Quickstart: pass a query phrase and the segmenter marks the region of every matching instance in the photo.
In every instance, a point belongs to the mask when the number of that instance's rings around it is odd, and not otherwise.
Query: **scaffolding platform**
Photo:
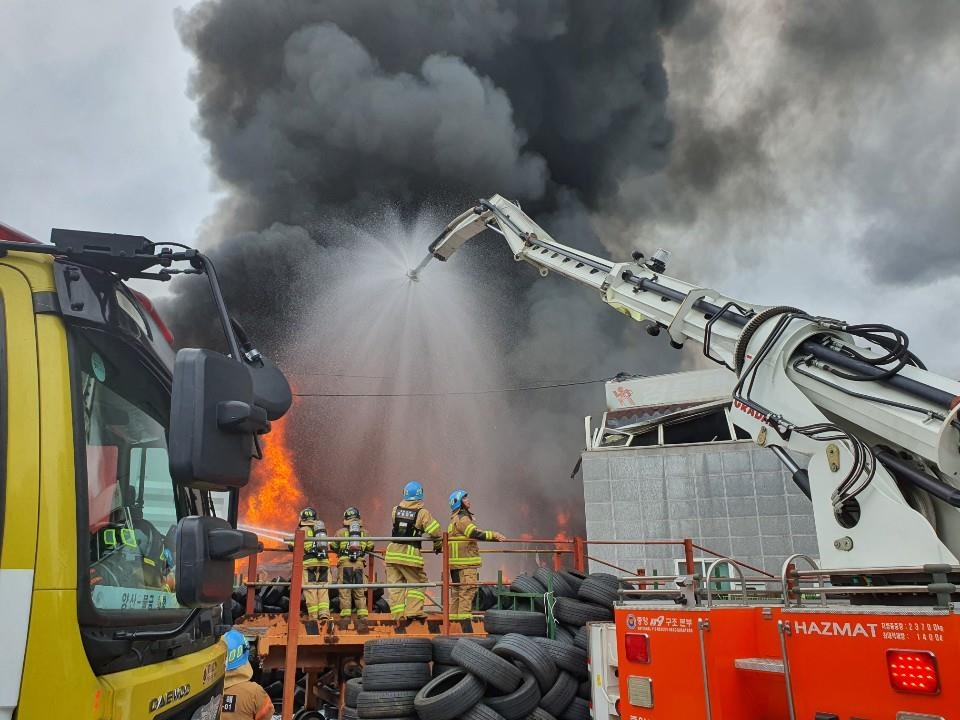
[[[288,649],[292,634],[297,647],[296,666],[308,672],[321,672],[342,661],[355,659],[362,655],[364,644],[369,641],[391,638],[476,637],[485,637],[482,617],[472,621],[473,633],[462,633],[459,623],[451,623],[448,632],[444,633],[442,613],[429,614],[425,623],[413,622],[405,627],[405,632],[399,634],[397,621],[390,614],[372,614],[367,617],[368,632],[359,634],[352,619],[348,629],[340,629],[337,618],[323,622],[301,618],[294,632],[291,634],[287,614],[260,613],[242,617],[233,626],[255,641],[256,650],[263,669],[285,669]]]

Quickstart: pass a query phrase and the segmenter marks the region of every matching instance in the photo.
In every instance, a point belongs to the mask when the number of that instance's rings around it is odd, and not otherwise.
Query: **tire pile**
[[[617,577],[603,573],[586,576],[568,572],[554,573],[541,568],[532,576],[522,576],[513,583],[511,590],[546,595],[545,583],[549,581],[555,596],[556,639],[547,639],[547,617],[543,612],[516,610],[488,610],[485,617],[486,638],[454,637],[386,639],[368,642],[363,650],[366,664],[362,678],[347,681],[344,720],[589,720],[590,685],[587,658],[588,640],[586,622],[612,620],[618,585]]]
[[[342,720],[407,718],[416,719],[414,699],[420,689],[431,681],[431,663],[433,659],[433,643],[427,638],[392,638],[369,641],[364,646],[364,667],[362,677],[348,680],[345,691],[345,707],[341,716]]]

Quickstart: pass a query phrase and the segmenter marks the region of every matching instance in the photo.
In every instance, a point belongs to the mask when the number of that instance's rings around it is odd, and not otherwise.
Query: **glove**
[[[497,532],[493,532],[493,538],[495,541],[502,542],[506,540],[506,536],[501,533]]]
[[[442,541],[436,539],[433,543],[433,552],[436,554],[441,554],[443,550],[443,546]]]

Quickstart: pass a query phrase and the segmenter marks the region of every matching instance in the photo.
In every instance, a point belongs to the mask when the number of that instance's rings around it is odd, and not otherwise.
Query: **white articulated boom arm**
[[[763,307],[735,301],[714,290],[692,285],[663,274],[669,254],[659,249],[650,260],[635,252],[632,262],[615,263],[560,244],[513,203],[496,194],[455,219],[429,247],[433,257],[445,261],[469,239],[490,228],[505,238],[516,260],[531,263],[544,277],[552,271],[596,289],[605,303],[638,321],[650,321],[651,335],[666,329],[675,348],[690,340],[701,344],[705,355],[735,371],[739,377],[732,394],[734,422],[762,446],[771,447],[793,472],[801,488],[809,480],[822,567],[859,569],[921,566],[925,564],[960,565],[960,382],[928,372],[908,349],[907,335],[884,325],[853,325],[786,307]],[[785,450],[811,456],[806,473],[797,467]]]

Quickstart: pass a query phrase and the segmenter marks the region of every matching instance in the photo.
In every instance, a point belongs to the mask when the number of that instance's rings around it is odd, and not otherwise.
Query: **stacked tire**
[[[343,720],[416,719],[414,700],[418,692],[431,681],[430,663],[433,658],[433,646],[428,638],[392,638],[367,642],[364,646],[364,660],[365,664],[361,678],[348,680],[346,684]]]
[[[587,675],[586,653],[571,645],[539,636],[530,637],[519,633],[506,633],[493,646],[462,637],[453,643],[449,658],[455,664],[439,674],[417,694],[413,704],[421,720],[589,720],[589,705],[578,696],[581,682]],[[554,654],[563,661],[563,667],[556,662]]]

